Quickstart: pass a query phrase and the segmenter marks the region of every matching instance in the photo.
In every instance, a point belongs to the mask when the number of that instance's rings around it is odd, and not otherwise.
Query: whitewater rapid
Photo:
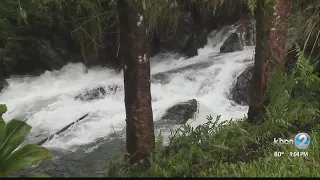
[[[7,79],[9,86],[0,93],[0,103],[7,104],[8,112],[2,117],[7,121],[13,119],[24,120],[33,127],[29,139],[36,139],[40,137],[45,137],[55,132],[89,112],[91,112],[86,119],[76,124],[63,133],[43,145],[47,147],[56,147],[66,149],[70,149],[93,142],[99,138],[105,137],[114,131],[118,132],[123,130],[125,126],[125,113],[123,83],[123,74],[106,68],[94,68],[87,71],[83,64],[68,64],[60,70],[54,71],[47,71],[38,77],[19,77]],[[198,55],[191,58],[185,58],[175,54],[160,54],[151,58],[151,75],[159,74],[194,64],[210,62],[212,66],[195,69],[190,69],[169,73],[167,82],[163,83],[156,81],[152,81],[151,90],[154,121],[158,121],[168,108],[179,102],[187,101],[194,98],[199,102],[200,108],[195,120],[190,122],[193,127],[205,122],[206,115],[221,115],[221,121],[233,118],[242,118],[247,113],[248,107],[236,104],[227,98],[232,85],[239,74],[252,63],[254,47],[247,47],[242,51],[224,54],[219,54],[220,47],[227,36],[219,34],[208,39],[208,44],[203,48],[198,50]],[[84,91],[100,87],[106,87],[110,85],[115,85],[123,87],[114,94],[108,95],[104,98],[88,102],[82,102],[73,98]]]

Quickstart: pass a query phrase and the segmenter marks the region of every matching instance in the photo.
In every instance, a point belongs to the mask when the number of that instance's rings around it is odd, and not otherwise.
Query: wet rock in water
[[[53,159],[41,161],[38,166],[26,169],[20,172],[16,173],[16,176],[25,176],[29,177],[33,175],[40,174],[47,174],[53,177],[106,177],[111,163],[115,163],[120,162],[122,158],[125,151],[125,140],[120,138],[108,138],[98,140],[94,143],[80,147],[74,152],[63,150],[48,149],[53,153],[54,157]]]
[[[107,88],[103,87],[99,87],[91,90],[87,90],[83,93],[80,94],[75,97],[76,100],[86,101],[90,101],[98,99],[102,99],[103,98],[108,94],[115,94],[120,88],[119,86],[115,85],[109,85]]]
[[[233,28],[230,26],[224,26],[218,29],[213,30],[208,36],[208,37],[210,40],[210,45],[214,47],[223,40],[223,37],[228,34],[228,32],[232,30]]]
[[[243,45],[241,41],[241,39],[237,33],[232,33],[225,41],[223,45],[221,46],[220,51],[221,53],[225,53],[238,51],[242,51],[244,49]]]
[[[92,100],[104,98],[104,97],[106,94],[106,89],[104,87],[101,87],[97,88],[87,91],[84,93],[80,94],[74,98],[77,100],[79,99],[83,101],[90,101]]]
[[[184,124],[190,119],[194,117],[195,112],[197,112],[198,104],[197,100],[195,99],[193,99],[188,101],[179,103],[169,108],[163,116],[162,116],[160,121],[157,121],[157,124]]]
[[[253,66],[250,66],[244,70],[237,78],[233,88],[231,90],[230,96],[229,98],[239,104],[248,105],[249,103],[249,96],[250,82],[252,77],[253,71]]]

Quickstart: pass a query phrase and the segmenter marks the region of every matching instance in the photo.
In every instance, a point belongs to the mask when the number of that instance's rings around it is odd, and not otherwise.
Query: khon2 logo
[[[278,138],[274,138],[274,144],[279,145],[292,145],[294,144],[298,149],[303,150],[307,149],[309,146],[311,142],[311,140],[310,136],[306,133],[300,133],[295,136],[294,140],[292,139],[286,139]]]
[[[306,133],[300,133],[296,135],[295,138],[295,145],[297,148],[302,150],[307,149],[311,142],[311,140],[310,136]]]

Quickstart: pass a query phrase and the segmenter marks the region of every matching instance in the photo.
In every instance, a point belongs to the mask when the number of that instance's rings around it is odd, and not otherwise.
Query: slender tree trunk
[[[150,80],[150,64],[148,54],[148,39],[145,20],[144,11],[142,0],[117,0],[119,20],[120,40],[120,53],[122,53],[124,77],[125,96],[126,118],[126,142],[127,150],[130,155],[129,163],[135,163],[140,162],[143,160],[147,160],[149,154],[153,152],[155,148],[155,139],[153,123],[153,116],[151,103]]]
[[[249,122],[254,123],[259,123],[264,121],[266,111],[265,107],[268,105],[269,99],[265,95],[266,89],[269,82],[272,69],[276,66],[283,69],[285,59],[285,55],[286,51],[285,47],[287,32],[287,27],[288,17],[291,7],[291,0],[278,0],[274,3],[270,5],[266,5],[264,0],[257,0],[257,7],[255,12],[256,24],[256,37],[255,60],[255,65],[251,85],[250,100],[250,104],[248,114],[248,118]]]

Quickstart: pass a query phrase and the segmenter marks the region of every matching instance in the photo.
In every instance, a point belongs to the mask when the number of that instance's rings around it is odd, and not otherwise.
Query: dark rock
[[[8,86],[8,82],[4,79],[0,79],[0,92],[6,87]]]
[[[83,93],[80,94],[75,97],[76,100],[86,101],[90,101],[98,99],[102,99],[103,98],[108,94],[114,94],[121,89],[119,86],[115,85],[109,85],[107,88],[107,89],[104,87],[99,87],[91,90],[87,90]]]
[[[253,73],[253,66],[250,66],[243,71],[237,78],[235,83],[232,89],[231,90],[230,99],[234,101],[239,104],[248,105],[249,103],[249,95],[250,83]]]
[[[232,27],[230,26],[224,26],[218,29],[213,30],[207,37],[211,39],[211,43],[210,43],[213,47],[215,46],[222,41],[224,36],[228,34],[228,32],[232,30]]]
[[[78,95],[78,96],[75,97],[76,100],[79,99],[83,101],[92,101],[92,100],[104,98],[104,97],[106,94],[106,89],[104,87],[100,87],[95,89],[90,90]]]
[[[46,174],[53,177],[106,177],[111,163],[116,163],[120,162],[123,155],[125,151],[125,140],[121,138],[102,138],[93,143],[83,146],[79,147],[75,152],[68,151],[60,149],[48,149],[53,153],[54,157],[53,159],[41,161],[36,167],[28,168],[15,174],[16,176],[21,177],[29,177],[33,175],[40,174]]]
[[[50,43],[50,42],[42,40],[43,41],[38,41],[36,44],[36,49],[38,54],[38,58],[46,64],[48,68],[52,70],[56,70],[61,68],[66,64],[62,56],[65,52],[66,51],[60,48],[58,51],[54,49]]]
[[[231,52],[240,51],[244,49],[243,45],[241,41],[241,39],[237,33],[232,33],[225,41],[221,47],[220,50],[221,53],[226,53]]]
[[[188,101],[180,103],[177,104],[168,109],[164,115],[162,116],[160,121],[157,122],[160,123],[169,123],[170,125],[169,121],[174,123],[175,124],[185,124],[187,121],[188,120],[194,117],[195,112],[197,112],[198,104],[197,100],[193,99]]]
[[[191,50],[192,47],[191,47],[194,41],[196,29],[195,23],[192,17],[190,12],[183,13],[185,14],[181,16],[180,16],[178,20],[178,23],[174,37],[167,34],[166,30],[163,31],[165,32],[159,32],[157,41],[159,49],[154,53],[163,52],[174,52],[182,54],[185,54],[186,51],[190,53],[187,54],[194,56],[192,55],[196,55],[196,51],[195,54],[194,54],[194,50]]]
[[[69,51],[67,45],[65,41],[53,38],[53,41],[39,38],[38,40],[31,40],[24,42],[20,45],[24,48],[19,49],[16,55],[16,62],[13,69],[7,76],[14,75],[30,75],[35,76],[39,75],[47,70],[57,70],[63,67],[67,63],[67,59]]]
[[[202,31],[202,32],[193,36],[193,39],[188,42],[190,44],[186,44],[186,45],[182,51],[183,53],[189,57],[191,57],[197,55],[197,52],[199,48],[203,48],[207,43],[207,37],[209,33],[206,31]]]
[[[51,41],[51,45],[54,50],[61,56],[66,56],[70,53],[69,50],[68,46],[68,42],[61,37],[59,37],[55,35],[53,35]]]

